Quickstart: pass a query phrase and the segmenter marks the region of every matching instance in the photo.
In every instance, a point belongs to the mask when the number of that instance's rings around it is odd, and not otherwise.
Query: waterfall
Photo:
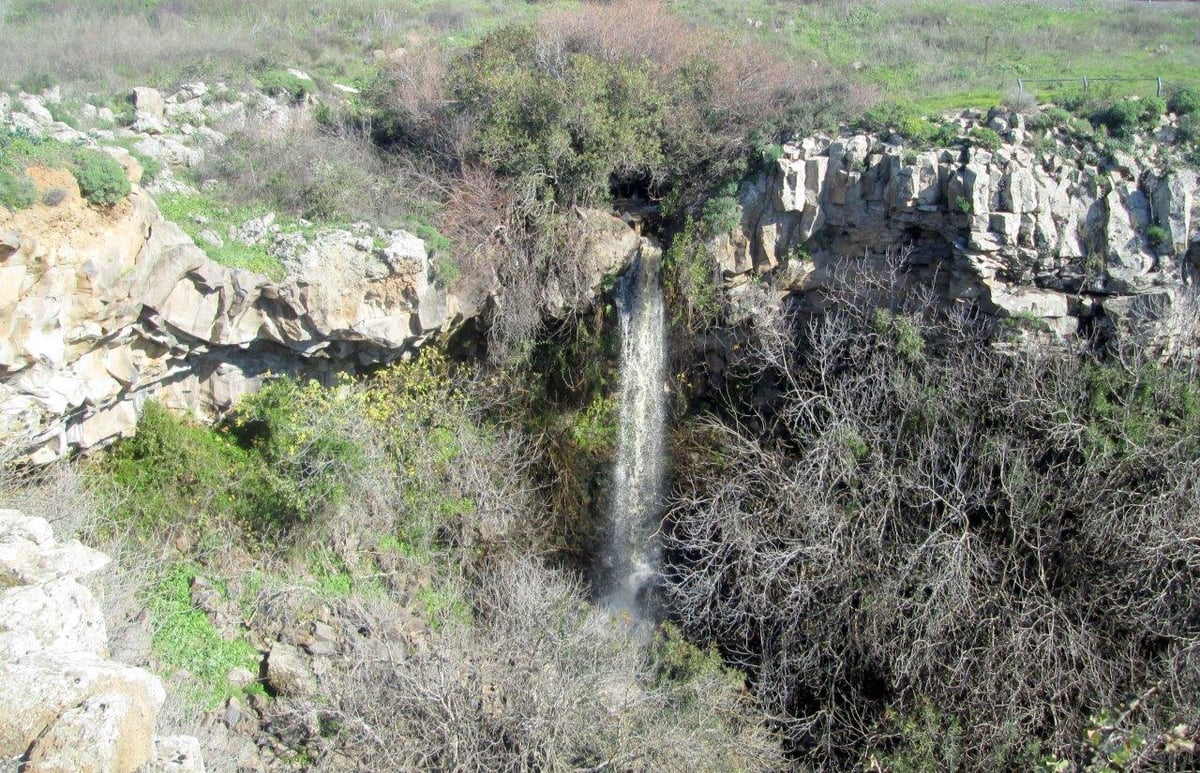
[[[657,575],[660,559],[657,536],[664,480],[664,438],[666,414],[665,372],[666,366],[665,314],[660,282],[661,252],[645,243],[636,261],[617,286],[621,342],[618,448],[613,472],[608,542],[605,555],[604,602],[611,607],[640,619],[644,611],[643,595]]]

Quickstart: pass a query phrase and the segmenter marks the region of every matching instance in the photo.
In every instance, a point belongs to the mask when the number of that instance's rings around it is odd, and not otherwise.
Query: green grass
[[[265,207],[234,207],[202,194],[172,194],[160,195],[157,200],[160,209],[166,218],[177,223],[211,259],[225,266],[247,270],[262,274],[276,281],[281,280],[286,276],[286,271],[278,259],[269,254],[265,246],[261,244],[251,246],[232,241],[228,237],[228,227],[241,224],[250,219],[264,215],[267,211]],[[216,247],[199,238],[199,233],[205,230],[210,230],[218,234],[224,242],[222,246]],[[297,224],[294,230],[301,230]]]
[[[717,3],[683,0],[672,5],[697,22],[734,31],[748,31],[769,47],[798,62],[814,61],[837,69],[841,77],[878,88],[886,98],[911,97],[924,112],[993,105],[1016,88],[1017,78],[1102,77],[1161,77],[1169,84],[1196,84],[1200,78],[1200,7],[1190,3],[1137,3],[1100,0],[1037,2],[1005,2],[994,0],[966,3],[943,0],[867,0],[863,2],[783,4],[762,0],[726,0]],[[1118,93],[1154,94],[1155,84],[1119,84]],[[1032,88],[1043,99],[1051,98],[1058,88]]]
[[[147,403],[135,436],[121,441],[89,467],[89,473],[111,491],[118,519],[147,536],[161,531],[182,531],[200,535],[217,531],[229,535],[244,528],[258,533],[271,531],[292,521],[297,515],[284,484],[258,453],[238,445],[228,433],[202,426],[174,415],[156,403]]]
[[[150,592],[149,607],[154,627],[151,645],[158,669],[167,677],[180,675],[182,684],[180,692],[189,703],[208,710],[218,708],[230,697],[251,692],[262,692],[262,687],[256,682],[244,689],[233,687],[226,676],[233,669],[241,666],[257,674],[261,654],[240,637],[228,641],[221,636],[204,613],[192,605],[190,597],[190,584],[200,571],[192,564],[179,564],[169,567]]]
[[[470,606],[459,590],[448,584],[424,588],[417,592],[416,601],[421,607],[424,617],[434,631],[441,631],[448,625],[458,624],[469,625],[472,619]]]

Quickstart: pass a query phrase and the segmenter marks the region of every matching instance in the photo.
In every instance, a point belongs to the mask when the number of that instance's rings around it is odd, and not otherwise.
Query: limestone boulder
[[[278,642],[272,646],[267,659],[267,683],[281,695],[289,697],[310,697],[318,691],[317,680],[301,651],[297,648],[282,642]]]
[[[154,752],[153,741],[154,716],[158,709],[124,692],[112,691],[93,695],[78,705],[65,711],[30,747],[26,769],[40,773],[105,773],[136,770],[151,760]]]

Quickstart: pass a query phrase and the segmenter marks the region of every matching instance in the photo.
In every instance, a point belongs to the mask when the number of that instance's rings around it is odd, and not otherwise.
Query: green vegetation
[[[157,669],[168,676],[183,671],[188,677],[182,682],[185,700],[206,710],[218,709],[228,698],[251,692],[263,693],[263,687],[255,681],[243,689],[229,684],[228,675],[231,670],[242,667],[257,675],[260,657],[257,650],[241,637],[226,639],[216,629],[204,612],[191,603],[191,584],[201,570],[194,565],[183,563],[171,566],[150,587],[147,602],[153,626],[151,645]]]
[[[118,520],[135,525],[144,535],[185,529],[197,535],[218,529],[257,534],[271,533],[294,522],[299,515],[281,479],[258,453],[239,444],[230,433],[206,428],[181,418],[152,402],[145,409],[136,436],[118,442],[110,452],[96,461],[91,470],[98,483],[110,489]]]
[[[259,87],[265,92],[273,96],[283,96],[293,101],[302,101],[316,91],[316,83],[309,78],[303,78],[294,73],[287,70],[268,70],[259,77]]]
[[[886,99],[915,99],[921,113],[994,106],[1015,87],[1017,79],[1108,76],[1149,79],[1145,82],[1115,84],[1121,92],[1154,95],[1156,76],[1171,84],[1195,87],[1200,61],[1195,39],[1200,23],[1200,9],[1188,5],[1136,4],[1108,1],[1046,4],[993,2],[957,3],[946,0],[901,3],[888,0],[868,0],[846,4],[810,3],[783,5],[765,0],[719,3],[685,0],[674,6],[699,23],[725,30],[747,32],[763,44],[799,63],[817,62],[858,87],[877,89]],[[1082,88],[1080,82],[1063,84],[1026,83],[1040,101],[1059,101],[1062,95]]]
[[[0,204],[14,210],[30,206],[37,200],[37,191],[24,172],[29,167],[38,165],[50,168],[69,168],[76,181],[85,200],[96,206],[111,207],[128,196],[131,186],[125,170],[115,159],[101,151],[75,148],[51,139],[35,136],[20,130],[0,128]]]
[[[450,94],[461,111],[477,120],[479,128],[472,141],[479,158],[504,177],[512,178],[515,189],[532,191],[537,198],[554,198],[563,203],[589,205],[608,198],[611,175],[630,177],[659,175],[663,164],[663,114],[667,107],[663,94],[654,88],[646,72],[623,62],[606,62],[586,54],[567,55],[557,62],[545,62],[536,32],[530,28],[508,28],[486,37],[453,65]]]
[[[1167,102],[1168,109],[1180,116],[1200,114],[1200,87],[1181,87],[1173,91]]]
[[[131,188],[128,177],[123,167],[112,157],[96,151],[80,150],[75,154],[71,169],[85,200],[96,206],[111,207],[129,195]]]
[[[715,259],[709,252],[700,234],[700,228],[690,219],[674,237],[664,255],[663,264],[664,295],[667,308],[671,310],[676,328],[694,330],[709,326],[717,321],[722,310],[722,295],[719,282],[719,271]]]
[[[264,215],[269,210],[262,206],[234,207],[204,194],[180,194],[171,193],[158,196],[157,203],[164,216],[178,224],[214,261],[226,266],[257,272],[276,280],[282,279],[286,273],[280,261],[269,253],[263,244],[247,245],[225,237],[229,227],[240,225],[250,219]],[[200,237],[200,232],[210,229],[222,237],[222,244],[217,246]]]
[[[974,127],[969,134],[969,138],[973,144],[986,150],[993,151],[998,150],[1001,146],[1002,142],[1001,138],[997,132],[991,129],[983,127]]]
[[[1124,97],[1113,100],[1105,107],[1096,111],[1092,117],[1093,123],[1105,126],[1111,134],[1117,137],[1129,137],[1136,129],[1145,129],[1153,127],[1166,110],[1166,104],[1162,99],[1155,97],[1136,98]]]
[[[36,187],[30,179],[23,174],[0,170],[0,206],[16,211],[30,207],[37,199]]]

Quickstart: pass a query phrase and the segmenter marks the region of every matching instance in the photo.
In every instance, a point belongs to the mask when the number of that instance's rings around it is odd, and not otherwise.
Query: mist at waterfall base
[[[659,575],[660,553],[658,538],[665,472],[664,439],[667,407],[665,389],[666,361],[665,313],[659,277],[661,257],[656,249],[646,246],[616,287],[621,343],[618,445],[611,483],[608,531],[598,580],[600,603],[616,613],[637,621],[653,616],[650,598]]]

